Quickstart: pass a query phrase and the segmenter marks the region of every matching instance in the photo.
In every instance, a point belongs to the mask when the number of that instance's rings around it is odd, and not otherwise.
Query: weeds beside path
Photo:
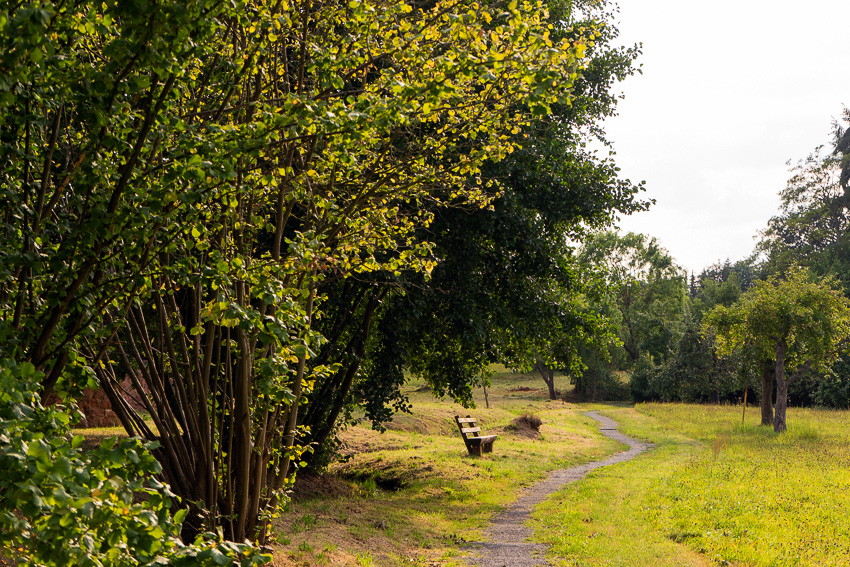
[[[591,470],[627,461],[653,446],[628,437],[618,431],[616,421],[595,412],[584,413],[598,422],[603,435],[629,446],[628,450],[616,454],[606,459],[555,471],[544,480],[537,483],[523,494],[510,506],[493,520],[492,526],[484,532],[488,541],[474,544],[474,548],[480,551],[478,556],[470,559],[471,564],[481,567],[529,567],[549,565],[542,556],[546,546],[528,541],[532,534],[532,530],[524,524],[530,519],[531,508],[566,484],[577,481],[585,476]]]

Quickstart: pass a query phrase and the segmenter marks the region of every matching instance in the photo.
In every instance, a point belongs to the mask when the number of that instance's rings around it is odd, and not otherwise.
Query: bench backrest
[[[478,420],[469,416],[465,417],[455,416],[456,422],[464,439],[471,437],[479,437],[481,429],[476,425]]]

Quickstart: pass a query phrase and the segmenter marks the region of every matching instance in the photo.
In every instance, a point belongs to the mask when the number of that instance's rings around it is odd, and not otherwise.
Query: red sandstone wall
[[[104,391],[99,388],[85,390],[82,397],[78,402],[78,406],[85,416],[76,427],[82,428],[109,427],[122,426],[116,414],[112,411],[110,402]],[[118,390],[132,391],[132,383],[127,376]],[[131,405],[138,411],[144,411],[144,407],[131,400]],[[48,401],[49,404],[55,403],[56,399],[52,397]]]
[[[110,408],[110,403],[105,393],[102,389],[89,389],[84,392],[82,399],[78,401],[78,405],[85,417],[77,427],[84,428],[121,426],[121,422],[116,415]]]

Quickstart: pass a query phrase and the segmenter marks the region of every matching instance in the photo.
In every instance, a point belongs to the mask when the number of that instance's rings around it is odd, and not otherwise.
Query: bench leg
[[[471,444],[467,446],[468,451],[470,455],[474,455],[481,456],[482,454],[482,448],[481,444]]]
[[[491,442],[483,445],[483,452],[486,453],[492,453],[492,451],[493,443]]]

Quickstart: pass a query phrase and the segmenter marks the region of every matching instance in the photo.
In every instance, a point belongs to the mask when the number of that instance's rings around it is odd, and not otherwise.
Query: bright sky
[[[605,122],[609,140],[613,140],[622,176],[635,181],[646,180],[646,196],[657,201],[650,211],[622,219],[621,229],[654,235],[684,268],[697,272],[719,260],[740,260],[752,252],[757,234],[778,211],[778,192],[786,186],[789,159],[794,162],[808,155],[817,145],[832,143],[831,122],[841,116],[844,105],[850,106],[850,0],[717,0],[711,3],[682,0],[620,0],[619,27],[623,44],[643,43],[642,73],[620,85],[626,97],[620,104],[618,116]]]

